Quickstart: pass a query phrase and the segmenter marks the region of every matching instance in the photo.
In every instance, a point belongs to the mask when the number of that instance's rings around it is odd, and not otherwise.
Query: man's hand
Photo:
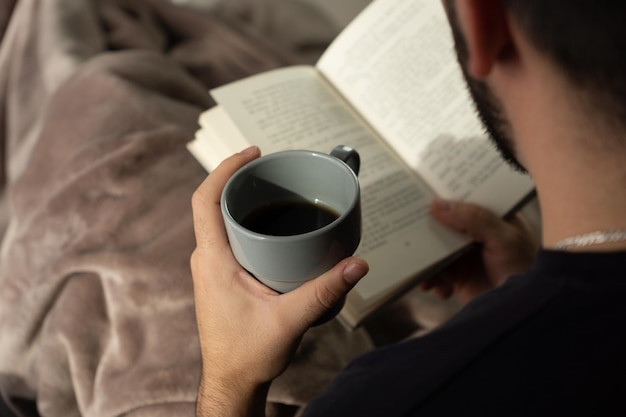
[[[478,246],[453,264],[439,275],[428,280],[420,286],[425,290],[433,290],[442,298],[454,297],[464,305],[480,294],[501,284],[511,275],[525,271],[533,261],[538,247],[538,242],[531,232],[530,228],[521,217],[515,216],[508,220],[504,220],[484,208],[469,203],[452,202],[436,199],[432,204],[431,209],[433,216],[441,223],[455,230],[468,235]]]
[[[231,157],[214,170],[194,194],[192,204],[197,246],[191,258],[196,310],[203,365],[201,384],[198,395],[198,416],[219,416],[224,417],[264,415],[265,401],[270,382],[285,370],[303,335],[309,327],[342,302],[347,293],[369,270],[364,261],[354,257],[343,260],[328,272],[289,293],[281,295],[263,285],[246,272],[234,258],[228,243],[220,208],[220,198],[223,187],[232,174],[243,165],[259,156],[259,148],[253,147]]]

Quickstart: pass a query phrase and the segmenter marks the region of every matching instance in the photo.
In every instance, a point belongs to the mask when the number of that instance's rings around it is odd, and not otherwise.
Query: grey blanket
[[[229,0],[207,15],[155,0],[1,0],[0,9],[0,232],[3,236],[0,258],[0,391],[13,410],[21,416],[69,417],[76,416],[193,416],[201,364],[188,259],[194,246],[190,204],[191,194],[206,174],[185,148],[197,128],[198,113],[212,105],[207,89],[275,66],[313,62],[336,33],[325,18],[298,1]],[[371,333],[376,326],[348,333],[336,320],[309,331],[290,369],[271,386],[269,412],[273,415],[293,415],[353,357],[372,348],[375,341],[390,342],[389,330]],[[392,313],[403,317],[398,335],[417,329],[411,303]]]

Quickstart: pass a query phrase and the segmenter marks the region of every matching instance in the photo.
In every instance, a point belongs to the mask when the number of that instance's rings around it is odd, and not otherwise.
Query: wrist
[[[249,383],[242,379],[229,381],[209,375],[203,375],[201,379],[198,395],[196,409],[197,417],[264,417],[267,396],[271,382],[257,384]]]

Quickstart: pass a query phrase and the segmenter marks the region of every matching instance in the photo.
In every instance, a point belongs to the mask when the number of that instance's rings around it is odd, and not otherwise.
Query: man
[[[626,6],[620,1],[496,0],[448,0],[446,4],[462,66],[484,122],[506,158],[528,171],[535,181],[542,214],[542,246],[533,265],[526,270],[529,244],[521,224],[499,219],[479,207],[443,201],[433,202],[433,215],[444,224],[467,233],[481,244],[486,275],[476,280],[458,278],[429,284],[444,293],[457,293],[471,300],[458,315],[430,335],[372,352],[349,365],[323,395],[311,403],[304,416],[519,415],[626,415],[623,396],[626,392],[626,333],[623,328],[626,317],[626,94],[626,60],[624,54]],[[197,245],[192,261],[200,338],[205,366],[198,398],[198,416],[262,416],[269,383],[283,371],[306,328],[337,303],[368,270],[365,261],[353,257],[340,262],[335,268],[292,293],[279,296],[250,278],[232,258],[225,235],[218,205],[221,188],[235,170],[259,155],[258,149],[250,148],[224,162],[197,191],[193,200]]]

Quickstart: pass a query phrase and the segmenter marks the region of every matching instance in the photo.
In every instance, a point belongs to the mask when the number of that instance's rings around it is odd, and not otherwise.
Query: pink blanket
[[[0,391],[13,410],[23,416],[67,417],[78,416],[194,416],[200,361],[188,258],[194,246],[190,204],[190,195],[206,174],[185,148],[197,128],[198,113],[211,105],[207,89],[262,70],[293,63],[312,63],[335,34],[321,15],[294,1],[230,0],[210,14],[197,13],[156,0],[4,0],[0,5],[0,97],[0,232],[3,236],[0,258]],[[377,331],[373,338],[366,328],[349,333],[334,321],[309,331],[290,369],[271,386],[269,412],[273,415],[293,415],[353,357],[373,347],[374,343],[417,328],[414,320],[396,321],[402,331]],[[416,314],[404,305],[400,317],[411,318]]]

